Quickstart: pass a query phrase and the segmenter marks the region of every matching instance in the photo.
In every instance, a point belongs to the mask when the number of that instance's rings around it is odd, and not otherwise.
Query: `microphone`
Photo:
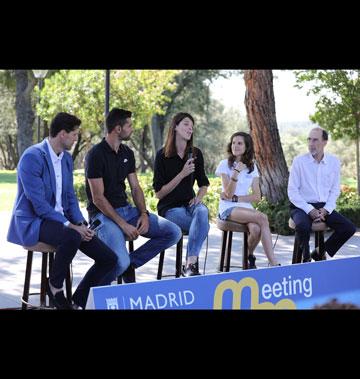
[[[190,175],[190,182],[192,188],[193,185],[193,178],[194,174],[193,171]],[[188,154],[188,160],[193,158],[193,154],[191,149]]]
[[[90,225],[89,229],[91,230],[95,230],[101,223],[101,221],[97,219],[98,220],[96,220]]]

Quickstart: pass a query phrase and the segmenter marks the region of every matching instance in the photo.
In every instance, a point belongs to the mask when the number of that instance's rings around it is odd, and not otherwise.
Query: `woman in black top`
[[[208,208],[202,203],[202,199],[206,193],[209,182],[204,170],[204,160],[201,150],[193,146],[193,133],[194,119],[190,114],[181,112],[175,115],[171,123],[164,148],[160,149],[157,153],[155,161],[153,186],[157,197],[159,201],[157,207],[159,215],[175,223],[184,231],[188,233],[187,258],[184,275],[189,276],[199,275],[199,266],[198,257],[203,243],[209,232]],[[193,187],[196,178],[199,190],[196,196]]]

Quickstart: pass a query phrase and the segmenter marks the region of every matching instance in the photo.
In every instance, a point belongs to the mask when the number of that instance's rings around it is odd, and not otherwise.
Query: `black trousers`
[[[325,250],[332,258],[341,247],[356,231],[355,225],[349,220],[334,210],[331,214],[327,215],[325,219],[326,224],[335,231],[325,242]],[[297,238],[304,258],[310,258],[309,243],[312,223],[313,219],[301,209],[300,209],[291,204],[291,217],[296,225],[295,232]],[[318,209],[323,207],[326,203],[310,203],[314,208]]]
[[[39,241],[49,244],[56,247],[56,252],[52,270],[49,275],[49,279],[52,285],[57,288],[62,288],[69,266],[79,249],[86,255],[95,261],[79,284],[73,296],[73,301],[78,305],[84,308],[86,304],[88,295],[91,287],[106,285],[110,284],[115,275],[117,260],[117,256],[111,249],[95,236],[89,241],[82,241],[81,235],[73,229],[64,226],[62,223],[50,220],[45,220],[41,223]]]

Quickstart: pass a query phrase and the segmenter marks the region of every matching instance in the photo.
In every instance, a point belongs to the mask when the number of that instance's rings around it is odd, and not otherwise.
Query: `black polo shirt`
[[[86,156],[85,161],[86,191],[88,200],[87,204],[87,208],[90,218],[100,212],[93,202],[88,179],[102,178],[104,183],[104,195],[111,205],[115,208],[126,206],[128,204],[127,200],[125,180],[128,175],[135,172],[135,159],[133,151],[127,145],[121,144],[117,154],[109,145],[103,137],[103,141],[92,147]]]
[[[202,153],[200,149],[193,147],[194,155],[195,171],[193,174],[186,177],[167,195],[160,200],[157,205],[158,214],[163,217],[169,209],[188,205],[189,201],[196,195],[193,189],[194,181],[196,180],[199,187],[206,186],[210,184],[204,170],[204,161]],[[157,153],[155,161],[154,170],[153,189],[157,192],[165,185],[170,182],[173,178],[181,172],[188,158],[181,159],[178,154],[172,157],[166,158],[162,147]]]

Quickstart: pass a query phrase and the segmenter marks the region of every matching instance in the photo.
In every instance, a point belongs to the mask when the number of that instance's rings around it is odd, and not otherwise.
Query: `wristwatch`
[[[150,214],[148,210],[144,210],[146,211],[142,211],[141,214],[142,214],[146,213],[149,217],[150,215]]]
[[[86,220],[84,220],[76,224],[79,226],[83,225],[88,226],[88,224]]]

